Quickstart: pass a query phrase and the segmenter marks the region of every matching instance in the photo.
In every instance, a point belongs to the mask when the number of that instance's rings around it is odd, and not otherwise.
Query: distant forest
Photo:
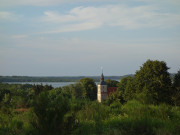
[[[97,82],[98,80],[99,82],[99,76],[71,76],[55,77],[38,77],[22,76],[0,76],[0,82],[78,82],[80,79],[85,78],[90,78]],[[130,76],[134,76],[131,74],[127,75],[121,76],[106,76],[106,79],[119,80],[124,77]]]

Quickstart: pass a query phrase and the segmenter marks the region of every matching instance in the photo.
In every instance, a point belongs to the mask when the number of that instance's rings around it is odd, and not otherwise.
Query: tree
[[[176,73],[178,74],[175,74],[173,82],[173,86],[177,88],[178,87],[180,87],[180,70]]]
[[[111,106],[111,104],[113,104],[117,102],[119,103],[123,103],[121,104],[125,103],[125,101],[123,97],[123,92],[118,90],[116,92],[112,93],[111,92],[107,100],[104,101],[107,105]]]
[[[0,89],[0,102],[3,100],[5,95],[9,94],[10,96],[11,92],[9,90],[5,89]]]
[[[118,87],[116,92],[110,94],[106,102],[109,105],[120,102],[121,104],[122,102],[122,104],[131,99],[132,99],[133,96],[135,92],[134,91],[134,87],[133,83],[134,84],[133,82],[134,78],[132,77],[124,77],[124,79],[123,77],[117,85],[117,87]]]
[[[128,77],[127,80],[125,88],[123,95],[123,97],[125,101],[132,100],[135,96],[135,92],[134,85],[135,87],[134,82],[134,78],[132,77]]]
[[[109,88],[110,87],[117,87],[117,85],[119,82],[115,80],[113,80],[107,79],[109,80],[105,80],[105,81]]]
[[[79,81],[83,86],[86,91],[86,97],[90,99],[91,100],[96,100],[97,98],[97,87],[93,79],[89,78],[84,78]]]
[[[77,83],[69,85],[69,88],[73,97],[78,98],[84,98],[86,94],[86,93],[85,89],[81,83]]]
[[[180,106],[180,70],[176,73],[178,74],[175,74],[173,82],[173,97],[172,95],[173,104],[176,105]]]
[[[67,86],[62,87],[62,93],[70,98],[73,98],[71,97],[76,98],[85,98],[86,96],[86,91],[84,87],[81,83],[78,82],[74,84],[71,84]]]
[[[65,116],[70,110],[70,105],[69,101],[66,97],[62,96],[60,91],[56,90],[53,90],[49,91],[41,92],[36,98],[33,111],[34,116],[32,118],[31,123],[32,123],[34,128],[37,129],[38,134],[43,135],[49,135],[54,134],[52,135],[65,134],[69,134],[65,132],[69,130],[64,127],[65,121]]]
[[[118,94],[120,96],[116,96],[120,98],[121,99],[119,99],[121,103],[123,103],[127,101],[132,99],[133,98],[135,93],[134,84],[134,78],[129,76],[127,77],[125,77],[121,79],[117,86],[118,86]]]
[[[50,85],[45,85],[44,87],[41,83],[41,85],[37,84],[38,85],[33,85],[32,89],[34,90],[35,94],[35,95],[39,95],[42,91],[46,91],[51,90],[54,88]]]
[[[127,84],[128,82],[129,81],[133,79],[133,78],[129,76],[127,77],[123,77],[118,84],[117,83],[118,89],[119,91],[123,91],[124,92]]]
[[[135,80],[136,94],[139,94],[145,91],[142,90],[146,90],[147,91],[146,93],[148,96],[151,95],[153,103],[170,103],[171,101],[171,97],[172,93],[171,89],[172,85],[170,77],[170,73],[169,75],[168,70],[169,69],[164,61],[160,61],[154,60],[156,61],[151,60],[147,60],[142,66],[139,71],[136,72],[135,76]]]

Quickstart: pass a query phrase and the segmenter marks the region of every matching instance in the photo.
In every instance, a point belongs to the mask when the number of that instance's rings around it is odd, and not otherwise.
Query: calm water
[[[75,84],[77,82],[5,82],[3,83],[14,84],[29,84],[33,85],[36,84],[34,85],[40,84],[38,85],[42,84],[43,86],[46,85],[50,85],[55,88],[60,87],[66,86],[71,84]],[[99,83],[99,82],[95,82],[97,86]]]
[[[66,86],[72,84],[76,83],[74,82],[7,82],[5,83],[14,84],[33,84],[31,85],[36,84],[34,85],[39,84],[46,85],[50,85],[55,88],[60,87]]]

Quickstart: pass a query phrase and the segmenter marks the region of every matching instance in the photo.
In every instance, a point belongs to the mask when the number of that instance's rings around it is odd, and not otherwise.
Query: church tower
[[[104,100],[108,98],[107,86],[105,81],[104,80],[104,76],[102,71],[102,74],[100,78],[100,83],[98,84],[97,97],[98,102],[102,102]]]

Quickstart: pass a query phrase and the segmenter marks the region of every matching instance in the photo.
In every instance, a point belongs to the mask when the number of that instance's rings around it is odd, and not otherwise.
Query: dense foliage
[[[173,90],[174,88],[172,99],[174,104],[180,106],[180,69],[177,74],[175,74],[173,82]]]
[[[176,91],[176,88],[173,88],[172,82],[169,74],[168,71],[169,68],[167,67],[165,62],[161,61],[157,61],[147,60],[140,68],[140,70],[136,71],[134,77],[126,77],[122,79],[118,85],[118,90],[116,98],[118,98],[119,101],[120,99],[122,104],[132,99],[135,99],[141,101],[142,103],[149,104],[161,104],[159,103],[173,104],[173,95]]]
[[[119,82],[115,80],[108,79],[106,80],[105,81],[108,87],[117,87]]]
[[[97,87],[93,79],[85,78],[74,84],[58,88],[53,88],[52,86],[44,85],[30,85],[10,84],[0,83],[0,134],[5,135],[65,135],[70,134],[85,135],[90,135],[94,134],[101,135],[116,135],[120,134],[127,135],[135,135],[139,134],[148,135],[180,135],[180,95],[178,82],[180,72],[176,73],[173,83],[171,82],[167,67],[165,62],[148,60],[136,73],[134,77],[125,77],[119,82],[111,80],[106,81],[109,86],[113,87],[117,86],[118,90],[109,97],[106,101],[99,103],[96,100]]]
[[[93,79],[89,78],[84,78],[79,81],[82,85],[85,90],[85,93],[86,97],[90,99],[91,100],[95,100],[97,97],[97,88],[95,83]]]

